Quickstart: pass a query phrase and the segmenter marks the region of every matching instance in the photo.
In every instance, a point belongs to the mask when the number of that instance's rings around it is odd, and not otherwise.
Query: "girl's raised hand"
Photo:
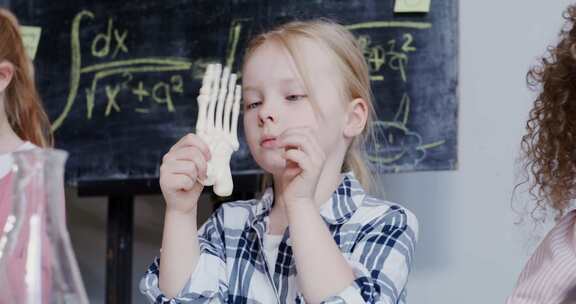
[[[202,180],[206,179],[207,173],[207,162],[211,157],[210,150],[204,141],[197,134],[190,133],[182,138],[164,155],[160,169],[160,186],[167,205],[167,210],[177,211],[184,213],[196,212],[198,199],[203,189]]]
[[[320,145],[316,136],[311,128],[307,127],[298,127],[288,129],[279,136],[277,146],[284,149],[284,157],[287,161],[285,170],[282,178],[288,183],[282,194],[286,203],[303,200],[314,200],[317,184],[325,162],[326,157],[325,153]]]

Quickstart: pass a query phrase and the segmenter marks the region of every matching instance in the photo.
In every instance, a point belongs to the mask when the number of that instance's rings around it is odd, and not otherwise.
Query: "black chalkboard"
[[[57,146],[70,152],[67,171],[67,182],[74,184],[78,181],[157,178],[161,156],[182,136],[193,129],[197,112],[196,97],[205,65],[214,61],[223,62],[238,72],[246,41],[252,35],[279,23],[294,19],[328,17],[348,26],[365,47],[365,53],[372,70],[371,74],[379,119],[376,125],[382,133],[381,145],[370,147],[371,160],[381,172],[455,169],[457,165],[457,119],[458,9],[456,0],[432,1],[431,12],[424,14],[393,14],[394,1],[307,1],[151,0],[147,1],[135,0],[118,1],[56,0],[47,1],[11,0],[10,5],[24,25],[41,26],[43,31],[35,61],[37,80],[49,115],[54,124]],[[246,174],[260,172],[244,143],[240,118],[241,149],[233,156],[232,167],[235,174]]]

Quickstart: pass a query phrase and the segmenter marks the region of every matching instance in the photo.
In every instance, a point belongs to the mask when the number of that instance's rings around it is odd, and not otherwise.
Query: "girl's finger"
[[[290,132],[286,132],[283,136],[279,141],[279,147],[294,147],[299,149],[305,152],[314,160],[318,162],[322,162],[324,158],[324,153],[317,140],[311,133],[312,132],[302,129],[297,130],[293,128]]]
[[[188,191],[192,190],[195,184],[195,180],[194,182],[188,175],[182,174],[174,174],[171,178],[174,189],[178,189],[184,191]]]
[[[188,176],[191,180],[196,181],[198,178],[198,170],[195,163],[193,161],[181,160],[173,160],[162,164],[161,168],[161,173],[169,177],[173,174],[182,174]]]
[[[289,150],[285,151],[284,156],[287,160],[291,161],[297,164],[302,170],[307,171],[312,169],[315,167],[311,160],[306,153],[300,150],[291,149],[293,150]]]
[[[195,180],[191,179],[188,175],[184,174],[176,174],[169,173],[165,174],[160,174],[160,185],[163,191],[168,190],[172,191],[177,190],[181,190],[188,191],[192,189],[195,183]]]
[[[282,136],[278,141],[278,147],[283,148],[287,150],[294,149],[298,149],[303,151],[307,153],[312,153],[313,151],[307,137],[301,134],[295,133],[287,134]]]
[[[310,147],[315,149],[318,152],[322,151],[322,149],[319,143],[319,141],[316,135],[310,127],[297,127],[293,128],[290,128],[283,133],[287,136],[294,134],[298,134],[306,137],[309,143],[311,144]]]
[[[306,137],[310,146],[311,151],[314,151],[311,155],[316,161],[321,162],[325,159],[324,155],[325,155],[324,151],[321,146],[318,139],[313,131],[309,128],[304,128],[306,129],[302,130],[302,134]]]
[[[207,161],[204,154],[196,147],[185,146],[166,155],[165,161],[176,160],[180,160],[193,161],[196,165],[196,167],[200,176],[205,176],[207,172]]]
[[[210,150],[208,146],[200,137],[195,134],[191,133],[189,133],[180,139],[175,145],[171,147],[170,151],[168,153],[179,149],[183,147],[189,146],[196,147],[204,154],[207,160],[211,159],[211,155]]]

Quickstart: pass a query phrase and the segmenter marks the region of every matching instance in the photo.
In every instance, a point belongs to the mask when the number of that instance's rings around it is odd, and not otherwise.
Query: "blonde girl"
[[[368,71],[363,55],[352,34],[339,24],[322,20],[284,24],[251,40],[245,53],[242,71],[243,119],[247,143],[256,162],[271,178],[271,184],[258,199],[225,203],[197,230],[197,202],[203,187],[198,181],[206,176],[206,162],[212,157],[209,147],[195,134],[187,134],[165,155],[161,166],[160,183],[166,203],[165,219],[161,255],[149,268],[140,284],[140,290],[151,302],[160,303],[405,303],[407,278],[412,266],[418,226],[415,216],[402,206],[375,198],[369,194],[372,178],[363,157],[364,140],[369,137],[373,110]]]

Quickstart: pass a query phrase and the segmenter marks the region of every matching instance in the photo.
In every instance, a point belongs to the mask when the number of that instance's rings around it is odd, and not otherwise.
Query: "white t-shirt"
[[[12,166],[13,162],[13,158],[12,153],[2,153],[4,154],[0,154],[0,178],[4,177],[10,170]],[[19,151],[30,150],[37,147],[37,146],[32,143],[28,141],[26,141],[18,147],[15,151]]]
[[[278,254],[279,250],[279,246],[282,240],[283,235],[274,235],[265,233],[263,237],[263,252],[266,258],[269,267],[271,272],[273,273],[275,268],[275,264]]]
[[[263,244],[263,252],[267,263],[270,269],[269,269],[271,273],[274,273],[275,268],[275,264],[278,254],[279,250],[279,246],[283,238],[283,234],[269,234],[270,228],[269,229],[270,221],[270,217],[266,217],[265,221],[267,226],[267,232],[263,236],[262,240]]]

